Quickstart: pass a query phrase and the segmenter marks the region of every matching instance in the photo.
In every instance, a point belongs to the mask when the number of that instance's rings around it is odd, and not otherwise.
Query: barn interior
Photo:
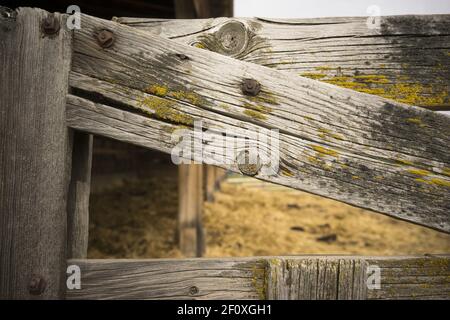
[[[204,237],[204,249],[195,255],[210,257],[295,255],[305,254],[401,255],[446,252],[450,251],[450,236],[442,233],[328,199],[278,186],[235,174],[227,173],[214,183],[213,194],[204,196],[202,218],[202,226]],[[169,155],[101,137],[94,136],[91,186],[88,258],[170,258],[191,256],[192,252],[180,250],[178,224],[180,204],[179,169],[171,160]],[[100,0],[75,1],[84,13],[107,19],[117,16],[167,18],[204,18],[224,16],[233,17],[233,0],[219,1],[177,0],[171,1],[155,0],[147,1],[137,0],[109,1],[107,6]],[[2,5],[12,8],[22,6],[39,7],[52,12],[64,12],[74,1],[2,1]],[[201,170],[205,173],[203,179],[207,185],[207,169],[205,165]]]

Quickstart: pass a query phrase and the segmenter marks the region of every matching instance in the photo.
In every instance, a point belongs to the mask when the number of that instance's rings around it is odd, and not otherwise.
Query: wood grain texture
[[[266,273],[267,285],[267,299],[278,300],[359,300],[367,298],[366,272],[368,264],[364,259],[338,259],[331,257],[329,258],[323,258],[301,259],[302,258],[282,259],[276,258],[268,260]]]
[[[69,97],[67,123],[71,127],[167,152],[177,144],[170,138],[174,129],[184,129],[186,135],[194,139],[193,122],[201,119],[204,129],[212,130],[212,135],[218,139],[226,130],[256,146],[261,157],[269,158],[274,148],[260,137],[269,137],[268,129],[279,129],[280,166],[275,175],[265,175],[262,170],[257,174],[257,178],[324,196],[446,232],[450,232],[450,168],[450,156],[448,149],[450,138],[450,117],[371,95],[357,92],[237,60],[200,49],[183,45],[114,22],[83,16],[83,28],[75,31],[74,53],[70,83],[74,93],[84,99]],[[258,79],[263,89],[257,98],[242,95],[240,84],[244,78]],[[114,46],[108,49],[99,48],[94,36],[99,29],[108,29],[114,32],[116,39]],[[243,149],[236,148],[233,154],[224,154],[220,147],[215,152],[226,157],[221,167],[239,172],[234,156]],[[210,155],[203,153],[205,163],[213,163]]]
[[[393,99],[404,103],[426,107],[435,110],[450,110],[449,88],[450,68],[450,15],[428,15],[426,16],[394,16],[380,17],[380,28],[368,28],[366,17],[351,17],[304,19],[225,18],[188,20],[171,20],[132,18],[115,18],[118,22],[185,44],[195,46],[243,60],[277,69],[359,91]]]
[[[65,289],[67,202],[66,204],[70,175],[70,147],[68,131],[65,122],[65,97],[68,90],[68,76],[71,58],[71,34],[62,29],[57,35],[47,36],[42,35],[40,26],[47,13],[39,9],[23,8],[15,12],[16,19],[0,16],[0,198],[0,299],[36,299],[63,298]],[[46,283],[44,291],[37,295],[31,295],[29,291],[31,280],[40,277]],[[55,15],[63,26],[65,22],[61,15]]]
[[[450,260],[449,256],[433,257],[399,257],[302,256],[298,257],[258,257],[254,258],[159,260],[68,260],[69,264],[79,265],[81,269],[81,290],[68,290],[67,295],[68,299],[308,299],[388,299],[425,298],[450,299]],[[366,287],[367,277],[366,271],[368,266],[379,266],[381,276],[380,289],[371,289]]]
[[[259,297],[254,285],[262,286],[263,279],[256,279],[256,274],[264,274],[264,265],[253,261],[255,259],[199,259],[165,260],[153,259],[151,260],[69,260],[69,264],[79,265],[81,269],[81,290],[71,290],[67,292],[67,299],[231,299],[255,299]]]
[[[200,164],[180,164],[178,167],[179,206],[178,211],[178,236],[180,249],[183,255],[187,257],[201,257],[205,249],[205,239],[202,221],[203,211],[203,202],[204,198],[203,189],[203,166]]]
[[[76,131],[73,134],[72,161],[72,166],[71,179],[69,188],[68,205],[68,258],[87,258],[89,227],[89,203],[91,176],[93,136],[84,132]]]

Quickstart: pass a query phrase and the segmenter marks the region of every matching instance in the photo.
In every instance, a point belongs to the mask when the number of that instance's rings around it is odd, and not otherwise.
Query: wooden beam
[[[67,292],[67,299],[268,299],[438,299],[449,299],[450,289],[450,256],[422,257],[362,257],[340,256],[325,257],[317,256],[257,258],[252,258],[144,260],[71,260],[67,263],[81,266],[81,290],[71,290]],[[380,275],[380,287],[371,277],[377,268]]]
[[[65,121],[65,97],[68,90],[68,76],[71,59],[71,33],[65,30],[65,18],[57,13],[53,17],[41,9],[22,8],[11,13],[10,17],[0,16],[0,60],[2,64],[0,70],[0,246],[0,299],[55,299],[64,297],[65,289],[67,204],[66,200],[69,186],[71,155],[68,130]],[[61,25],[60,31],[52,34],[44,34],[42,24],[46,18]]]
[[[192,45],[239,59],[318,80],[343,87],[392,99],[409,104],[426,107],[435,110],[450,110],[449,82],[450,74],[450,15],[428,15],[426,16],[394,16],[380,17],[380,28],[367,28],[367,17],[350,17],[303,19],[224,18],[195,20],[171,20],[132,18],[116,18],[116,21],[183,44]]]
[[[91,176],[93,136],[76,130],[73,135],[72,162],[73,162],[72,169],[68,200],[68,258],[78,258],[82,259],[87,257],[89,226],[89,203]]]
[[[203,168],[201,164],[181,164],[179,167],[179,180],[178,184],[179,188],[178,232],[179,246],[182,254],[188,257],[202,257],[205,247],[202,221],[203,201]]]
[[[269,158],[274,147],[268,144],[269,129],[279,129],[279,169],[271,176],[260,170],[254,177],[324,196],[450,233],[450,155],[448,151],[450,140],[450,117],[383,98],[342,88],[241,61],[196,48],[187,46],[120,24],[83,15],[83,28],[74,32],[75,42],[70,84],[75,95],[68,98],[67,124],[71,127],[168,152],[178,143],[170,139],[174,129],[184,129],[187,138],[194,138],[193,122],[200,119],[204,129],[209,129],[210,134],[219,140],[226,130],[258,147],[260,158]],[[240,173],[235,156],[246,149],[234,148],[232,155],[217,147],[216,153],[226,158],[219,166]],[[113,48],[101,49],[94,36],[99,29],[113,30],[115,37]],[[243,95],[240,84],[247,78],[256,79],[261,85],[261,93],[255,97]],[[204,162],[210,161],[208,154],[204,154]],[[224,137],[229,140],[235,141],[234,137]],[[202,141],[204,147],[209,141]]]

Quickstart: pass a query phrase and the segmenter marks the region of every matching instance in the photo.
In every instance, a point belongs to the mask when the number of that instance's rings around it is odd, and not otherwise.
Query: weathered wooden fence
[[[0,94],[0,297],[5,298],[289,298],[333,299],[450,298],[449,256],[405,257],[315,257],[175,260],[86,260],[90,168],[92,141],[90,134],[100,135],[169,153],[176,144],[170,137],[174,130],[184,128],[193,137],[193,121],[202,120],[204,128],[217,132],[217,137],[227,130],[240,137],[265,129],[279,129],[280,168],[276,174],[267,177],[256,170],[252,173],[257,178],[324,196],[445,232],[450,232],[450,117],[426,109],[449,109],[450,43],[450,16],[410,16],[381,18],[381,29],[368,29],[364,18],[341,18],[274,21],[258,19],[230,19],[167,21],[119,18],[111,22],[82,14],[82,29],[67,30],[64,15],[51,15],[39,9],[23,8],[15,12],[2,13],[0,23],[1,73]],[[82,290],[66,290],[65,274],[67,263],[81,266]],[[366,285],[368,266],[378,266],[381,271],[381,289],[369,289]],[[257,81],[262,89],[250,95],[241,87],[246,78]],[[192,226],[192,221],[187,221],[184,237],[202,237]],[[221,168],[237,172],[244,171],[233,158]],[[250,142],[259,147],[259,152],[269,152],[267,144],[250,136]]]

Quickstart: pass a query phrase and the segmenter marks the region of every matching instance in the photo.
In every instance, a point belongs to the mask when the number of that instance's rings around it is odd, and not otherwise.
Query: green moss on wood
[[[319,157],[327,155],[330,156],[334,157],[338,157],[338,152],[334,150],[324,147],[317,145],[315,145],[311,144],[310,146],[313,150],[317,152],[317,154]]]
[[[426,106],[430,107],[448,105],[449,99],[448,87],[444,84],[423,84],[417,82],[405,75],[391,76],[380,74],[360,74],[359,71],[352,74],[348,71],[345,75],[339,67],[322,66],[314,69],[319,72],[309,72],[303,73],[300,75],[313,79],[318,80],[342,87],[365,93],[376,95],[395,100],[402,103],[413,105]],[[436,68],[441,69],[438,65]],[[408,66],[403,67],[408,69]]]
[[[254,119],[261,120],[267,120],[267,117],[262,113],[254,110],[248,109],[247,109],[242,112],[246,115]]]
[[[190,126],[193,124],[193,118],[186,114],[182,113],[177,110],[173,108],[176,103],[157,97],[148,96],[138,99],[138,106],[145,112],[153,117],[163,120],[167,120],[174,123],[187,125]]]

